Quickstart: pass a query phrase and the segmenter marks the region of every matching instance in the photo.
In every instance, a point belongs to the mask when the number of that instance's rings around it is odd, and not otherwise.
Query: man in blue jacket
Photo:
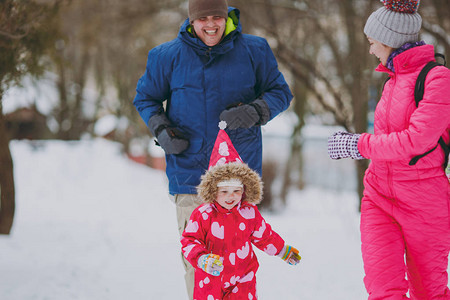
[[[137,94],[133,103],[166,154],[166,173],[169,180],[169,192],[176,204],[179,232],[182,233],[191,213],[201,202],[197,197],[196,187],[200,182],[200,177],[208,168],[209,158],[219,129],[218,124],[221,119],[228,123],[227,133],[242,159],[253,169],[261,173],[262,163],[262,142],[260,126],[265,124],[289,106],[292,96],[288,86],[278,68],[276,60],[266,40],[260,37],[243,34],[239,20],[239,10],[228,6],[226,0],[189,0],[189,17],[181,27],[177,38],[154,48],[149,52],[146,71],[137,84]],[[186,269],[186,283],[191,300],[192,298],[194,271],[188,262],[184,261]]]

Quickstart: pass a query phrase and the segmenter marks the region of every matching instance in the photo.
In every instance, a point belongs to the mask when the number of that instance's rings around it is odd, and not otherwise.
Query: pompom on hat
[[[364,28],[364,33],[369,37],[395,49],[400,47],[407,42],[416,42],[419,38],[419,33],[422,23],[422,18],[417,12],[419,5],[419,0],[382,0],[384,6],[372,13],[369,17]]]
[[[205,202],[213,202],[216,198],[219,186],[235,186],[244,187],[243,201],[255,204],[259,203],[262,199],[262,194],[263,184],[259,175],[246,164],[243,161],[234,147],[229,137],[225,131],[226,126],[226,122],[222,121],[218,124],[220,128],[211,154],[209,167],[205,174],[201,176],[201,181],[197,189],[199,197]]]
[[[188,15],[190,23],[191,22],[202,17],[213,16],[218,16],[222,17],[226,19],[228,18],[228,5],[226,0],[189,0],[188,11]]]

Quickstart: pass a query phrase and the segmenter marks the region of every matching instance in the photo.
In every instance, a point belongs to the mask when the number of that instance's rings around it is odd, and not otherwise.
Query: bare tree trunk
[[[361,18],[357,14],[355,10],[355,4],[353,0],[346,0],[341,2],[341,8],[344,18],[347,30],[347,35],[349,42],[349,48],[348,57],[346,65],[349,69],[347,74],[351,74],[345,82],[352,100],[353,116],[353,126],[356,133],[362,133],[367,131],[368,117],[367,118],[368,104],[368,81],[363,75],[364,66],[367,65],[366,53],[364,53],[366,40],[364,36],[358,28],[362,28]],[[357,161],[355,165],[357,173],[357,189],[360,200],[362,199],[364,188],[363,179],[368,163],[366,159],[362,161]],[[355,26],[355,24],[360,24],[360,26]]]
[[[422,27],[423,31],[431,35],[436,39],[437,45],[442,46],[444,49],[443,53],[446,57],[448,62],[450,55],[450,4],[448,0],[433,0],[431,1],[422,3],[422,9],[428,8],[432,8],[432,18],[425,18],[430,16],[429,15],[425,16]]]
[[[56,84],[59,96],[59,105],[54,111],[54,115],[59,127],[57,134],[57,138],[63,140],[78,140],[86,129],[86,120],[83,116],[82,108],[84,100],[83,93],[87,79],[89,68],[90,58],[87,46],[82,44],[71,47],[63,45],[58,48],[53,57],[58,78]]]
[[[1,98],[3,94],[0,90],[0,199],[1,197],[0,206],[0,234],[10,234],[11,229],[13,224],[15,208],[15,194],[13,170],[13,162],[9,147],[9,138],[6,131],[5,120],[3,113],[2,100]]]
[[[71,110],[70,118],[71,126],[70,131],[68,135],[71,140],[79,140],[82,134],[85,129],[85,120],[83,116],[82,107],[84,99],[83,92],[86,84],[89,61],[89,55],[88,50],[81,47],[81,57],[75,72],[75,83],[78,88],[74,97],[74,102],[73,106]]]
[[[67,140],[69,139],[67,131],[65,127],[67,126],[66,123],[69,119],[69,107],[68,92],[66,88],[66,68],[64,64],[64,61],[61,54],[61,57],[56,63],[57,72],[59,76],[57,82],[57,87],[59,94],[59,100],[60,102],[59,107],[55,115],[55,119],[56,119],[59,126],[59,129],[57,133],[57,138],[63,140]]]
[[[286,163],[286,167],[284,169],[283,180],[280,195],[283,204],[286,204],[287,197],[291,184],[293,183],[291,178],[294,173],[297,175],[295,184],[297,188],[302,189],[304,188],[303,170],[303,159],[302,152],[303,142],[301,133],[302,129],[305,124],[304,118],[306,111],[307,90],[302,81],[297,78],[294,78],[293,92],[294,96],[293,109],[299,120],[294,128],[291,139],[291,147],[289,157]]]
[[[274,199],[273,184],[276,178],[277,172],[277,165],[275,161],[271,160],[266,160],[263,162],[262,175],[262,179],[264,183],[263,188],[263,199],[258,206],[261,209],[270,209],[273,207]]]

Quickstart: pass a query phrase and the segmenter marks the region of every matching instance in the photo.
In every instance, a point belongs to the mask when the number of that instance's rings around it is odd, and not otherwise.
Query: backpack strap
[[[427,63],[427,64],[420,72],[416,81],[414,93],[414,97],[416,105],[417,108],[419,104],[419,103],[423,98],[425,86],[425,81],[426,77],[430,70],[437,66],[438,66],[442,65],[440,64],[435,61],[431,61]]]
[[[427,155],[432,152],[437,148],[438,144],[436,144],[436,146],[430,150],[420,155],[415,156],[410,160],[409,165],[411,166],[416,164],[420,158],[421,158]],[[440,140],[442,139],[441,137]]]
[[[419,159],[425,156],[434,151],[437,147],[439,145],[441,146],[444,152],[444,162],[443,166],[445,170],[446,166],[447,168],[450,151],[450,148],[444,141],[442,137],[440,137],[436,146],[430,150],[420,155],[418,155],[414,157],[410,160],[409,165],[415,165]]]
[[[419,103],[423,98],[425,86],[425,81],[426,77],[430,70],[437,66],[441,66],[443,64],[440,64],[435,61],[430,61],[421,71],[418,76],[415,86],[414,95],[416,107],[418,107]],[[420,155],[415,156],[410,160],[409,165],[415,165],[419,159],[434,151],[439,144],[443,150],[445,155],[444,162],[444,169],[447,167],[450,148],[444,141],[442,137],[440,137],[438,143],[435,147],[428,151]],[[436,56],[442,57],[444,60],[444,66],[445,64],[445,57],[441,54],[437,53]]]
[[[444,62],[440,65],[442,65],[446,66],[446,59],[444,54],[440,53],[435,53],[435,57],[440,59]]]
[[[444,155],[445,155],[444,159],[444,163],[443,166],[445,170],[447,166],[449,161],[450,147],[450,146],[445,143],[442,137],[441,136],[438,142],[440,146],[441,146],[444,151]]]

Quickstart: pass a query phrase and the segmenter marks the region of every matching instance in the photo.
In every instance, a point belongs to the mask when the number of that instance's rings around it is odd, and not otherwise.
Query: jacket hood
[[[233,178],[238,179],[244,184],[244,194],[242,200],[250,203],[257,204],[261,202],[262,198],[262,192],[263,184],[259,175],[246,164],[240,163],[229,163],[227,164],[215,166],[209,169],[201,178],[201,182],[197,188],[198,194],[202,201],[211,203],[216,200],[218,189],[217,184],[222,181],[233,179]]]

